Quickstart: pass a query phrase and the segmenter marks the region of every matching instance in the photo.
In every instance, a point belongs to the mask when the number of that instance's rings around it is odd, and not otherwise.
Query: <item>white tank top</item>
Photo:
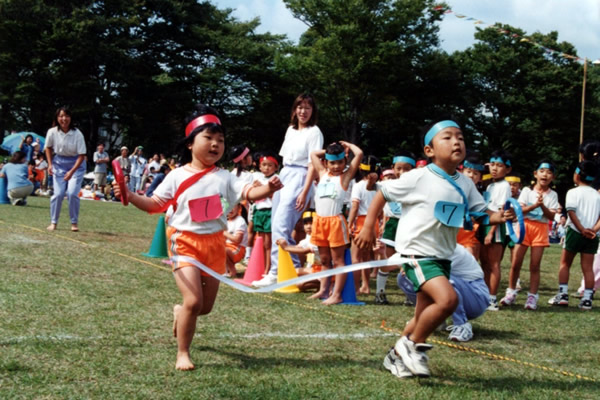
[[[315,195],[315,208],[316,214],[322,217],[336,216],[342,213],[342,210],[347,191],[342,188],[341,181],[342,176],[330,176],[328,173],[320,179]]]

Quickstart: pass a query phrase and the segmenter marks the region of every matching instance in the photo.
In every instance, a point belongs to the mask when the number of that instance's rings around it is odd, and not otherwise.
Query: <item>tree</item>
[[[285,0],[286,4],[294,16],[305,22],[309,28],[300,41],[299,46],[291,51],[289,56],[281,59],[278,66],[289,75],[296,77],[296,87],[312,91],[318,99],[323,115],[321,126],[327,136],[343,139],[368,146],[370,152],[389,155],[403,143],[414,148],[419,127],[423,122],[426,108],[433,108],[433,104],[423,104],[433,99],[427,96],[420,96],[422,90],[428,94],[431,80],[426,79],[432,61],[445,56],[437,50],[438,40],[436,22],[442,17],[440,13],[432,11],[433,1],[425,0],[387,1],[361,0]]]
[[[231,10],[219,10],[210,3],[193,0],[87,1],[48,2],[37,0],[4,0],[0,4],[0,112],[3,116],[0,131],[15,129],[45,132],[58,105],[70,104],[92,153],[102,128],[112,134],[112,143],[119,135],[126,145],[144,144],[149,151],[171,152],[182,137],[182,121],[195,102],[203,102],[213,106],[223,113],[224,122],[236,121],[233,131],[245,131],[239,117],[249,112],[254,99],[270,82],[274,73],[273,66],[275,50],[284,38],[267,34],[255,34],[257,20],[241,23],[230,16]]]
[[[535,33],[526,40],[521,39],[526,35],[522,30],[504,25],[480,30],[474,35],[479,42],[467,50],[452,54],[452,67],[460,72],[461,87],[459,96],[464,98],[465,129],[471,132],[476,141],[471,143],[486,156],[492,149],[503,148],[511,152],[514,158],[514,168],[528,178],[540,159],[547,158],[556,163],[560,185],[571,185],[569,175],[577,158],[581,86],[581,65],[559,53],[576,54],[573,46],[566,42],[558,43],[558,35],[555,31],[548,34]],[[554,49],[560,53],[552,52],[546,49]]]

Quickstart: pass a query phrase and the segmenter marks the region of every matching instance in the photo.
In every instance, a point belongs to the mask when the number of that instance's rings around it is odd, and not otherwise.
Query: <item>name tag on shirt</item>
[[[434,216],[443,224],[447,226],[458,228],[463,227],[463,223],[465,214],[465,205],[462,203],[455,203],[443,201],[438,201],[435,206],[434,211]]]
[[[217,219],[223,215],[223,209],[219,195],[217,194],[211,196],[195,199],[188,201],[188,205],[192,221],[200,223]]]
[[[331,198],[335,198],[337,194],[336,191],[335,184],[331,182],[321,182],[317,187],[317,194],[319,198],[324,198],[326,197]]]
[[[532,210],[527,213],[527,218],[534,220],[541,220],[543,217],[543,212],[541,208],[542,207],[538,207]]]
[[[389,205],[390,210],[394,215],[399,216],[401,215],[402,207],[403,206],[399,203],[395,202],[390,202]]]

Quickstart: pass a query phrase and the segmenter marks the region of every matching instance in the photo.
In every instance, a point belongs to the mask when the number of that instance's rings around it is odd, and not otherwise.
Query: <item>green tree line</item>
[[[182,122],[195,103],[202,102],[218,109],[227,128],[227,145],[245,143],[255,150],[279,148],[288,122],[291,102],[298,93],[308,91],[315,95],[320,109],[319,124],[329,142],[341,138],[358,144],[387,163],[400,148],[420,154],[419,136],[421,127],[442,115],[453,114],[463,126],[469,147],[487,157],[492,149],[503,147],[513,153],[516,167],[528,180],[537,160],[548,157],[558,165],[558,187],[568,188],[577,156],[583,73],[582,64],[518,39],[528,33],[505,24],[496,27],[518,35],[507,35],[494,28],[478,29],[474,46],[449,55],[441,49],[437,22],[444,17],[443,10],[433,10],[439,4],[432,0],[284,0],[293,15],[308,26],[297,45],[281,35],[256,33],[260,20],[240,21],[234,18],[230,9],[221,10],[208,1],[186,0],[114,0],[86,1],[0,0],[0,132],[28,130],[44,134],[58,105],[69,104],[89,146],[90,156],[103,131],[110,147],[120,137],[126,145],[143,144],[149,152],[173,153],[182,135]],[[600,68],[588,68],[585,115],[585,139],[596,138],[600,117]],[[578,55],[574,45],[559,41],[557,32],[529,34],[536,43],[572,55]]]

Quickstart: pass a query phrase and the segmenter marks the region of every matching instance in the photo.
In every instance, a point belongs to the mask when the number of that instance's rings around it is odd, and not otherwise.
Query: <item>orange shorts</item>
[[[196,260],[219,274],[224,274],[226,270],[226,262],[225,239],[222,231],[211,234],[207,234],[203,235],[190,232],[179,231],[172,227],[168,226],[166,231],[168,242],[168,252],[170,257],[179,256],[187,256]],[[194,264],[184,261],[180,261],[176,263],[174,261],[172,267],[174,272],[180,268],[194,266]],[[202,275],[209,276],[206,272],[201,271]]]
[[[549,227],[547,223],[525,219],[525,235],[523,240],[522,245],[530,247],[549,247]]]
[[[464,228],[460,228],[457,237],[457,243],[461,245],[466,248],[475,248],[480,245],[480,243],[476,236],[477,231],[479,227],[479,223],[473,223],[473,230],[469,231],[465,230]]]
[[[311,243],[320,247],[328,247],[332,248],[337,247],[344,246],[350,243],[348,227],[345,217],[341,214],[336,216],[326,217],[322,217],[315,214],[312,225]]]
[[[366,215],[361,215],[356,217],[355,224],[355,230],[353,231],[353,235],[356,236],[360,233],[364,225],[365,219],[366,219]],[[379,223],[375,223],[375,233],[377,238],[379,238],[379,232],[380,230]]]
[[[229,242],[226,242],[226,249],[229,250],[232,258],[230,259],[235,263],[237,263],[242,260],[245,255],[246,248],[237,244]]]

